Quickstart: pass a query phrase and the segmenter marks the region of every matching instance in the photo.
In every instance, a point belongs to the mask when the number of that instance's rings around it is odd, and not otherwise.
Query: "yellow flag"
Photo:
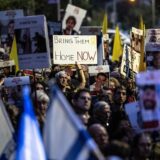
[[[143,18],[144,17],[140,16],[139,29],[143,30],[144,29],[144,25]]]
[[[108,19],[107,14],[105,14],[103,20],[102,29],[102,33],[105,34],[107,33],[108,25]]]
[[[17,49],[16,38],[15,35],[12,43],[12,46],[10,54],[10,60],[14,60],[16,68],[16,73],[19,69],[19,65],[18,60]]]
[[[139,71],[141,72],[146,70],[146,62],[144,54],[144,44],[145,30],[145,24],[144,24],[142,16],[140,16],[140,18],[139,29],[143,30],[143,36],[141,50],[140,62]]]
[[[122,46],[120,34],[118,25],[116,28],[115,36],[114,37],[114,41],[112,55],[112,61],[119,61],[119,59],[122,54]]]

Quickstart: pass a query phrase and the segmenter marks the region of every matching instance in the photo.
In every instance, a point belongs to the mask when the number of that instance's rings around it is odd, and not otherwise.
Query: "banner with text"
[[[71,35],[67,36],[61,35],[53,35],[53,64],[75,64],[75,62],[79,63],[80,64],[97,64],[97,40],[96,36],[75,36]]]
[[[140,57],[140,53],[136,52],[137,51],[131,50],[131,48],[129,46],[125,45],[123,50],[123,54],[122,59],[121,66],[120,70],[121,74],[127,77],[132,78],[136,75],[135,74],[139,72]]]

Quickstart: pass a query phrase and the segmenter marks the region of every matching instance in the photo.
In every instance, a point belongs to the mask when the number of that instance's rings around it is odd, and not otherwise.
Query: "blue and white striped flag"
[[[57,160],[84,160],[95,159],[95,157],[100,160],[103,160],[104,158],[99,150],[97,146],[88,133],[81,122],[76,115],[72,109],[70,105],[62,93],[57,86],[53,86],[53,99],[51,104],[47,113],[46,121],[44,131],[44,141],[46,149],[47,157],[48,159]]]
[[[19,131],[18,144],[17,152],[16,156],[16,160],[46,160],[44,147],[42,143],[42,138],[41,138],[38,124],[37,120],[33,111],[33,109],[30,97],[29,98],[30,92],[30,91],[28,87],[24,87],[23,91],[24,105],[24,110],[21,118]]]

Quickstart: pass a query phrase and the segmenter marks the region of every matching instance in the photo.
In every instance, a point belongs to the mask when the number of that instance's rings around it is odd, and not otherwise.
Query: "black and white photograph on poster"
[[[19,68],[22,69],[36,69],[47,68],[51,65],[50,54],[49,41],[47,25],[45,16],[41,15],[38,16],[28,16],[21,18],[16,19],[15,26],[15,32],[17,45],[18,51]]]
[[[132,50],[137,51],[135,52],[141,53],[142,49],[143,35],[143,30],[142,30],[132,27],[131,34],[131,46]]]
[[[10,53],[13,40],[14,34],[14,23],[15,19],[19,17],[23,17],[24,16],[23,11],[24,10],[9,10],[5,11],[0,11],[0,39],[1,43],[0,47],[4,49],[4,53],[8,54]]]
[[[31,28],[33,29],[27,28],[18,30],[18,29],[15,31],[17,44],[18,48],[18,54],[28,54],[43,53],[47,52],[47,51],[43,29],[39,27],[35,28]]]
[[[62,34],[65,35],[75,35],[79,34],[79,30],[83,20],[85,18],[86,14],[86,10],[83,9],[73,5],[69,4],[68,3],[66,10],[66,12],[63,19],[62,24]]]
[[[160,94],[160,80],[159,75],[160,77],[160,71],[147,71],[149,72],[144,72],[137,74],[136,78],[136,82],[139,89],[139,112],[137,113],[138,115],[138,123],[140,127],[141,128],[145,130],[156,130],[160,128],[160,102],[159,98]]]
[[[131,47],[126,45],[124,45],[122,58],[120,70],[121,74],[125,76],[126,77],[130,78],[134,78],[136,73],[140,72],[139,71],[140,57],[140,53],[136,52],[137,51],[132,50],[132,55],[131,52]]]
[[[146,40],[145,38],[146,43],[160,43],[160,29],[147,29],[146,34]]]
[[[109,55],[110,57],[109,52],[109,35],[108,34],[104,34],[102,39],[103,43],[103,58],[104,62],[108,62],[106,63],[104,64],[109,64]]]
[[[5,78],[4,81],[4,88],[3,86],[2,91],[1,98],[8,101],[6,102],[10,105],[14,105],[21,108],[23,103],[22,102],[22,87],[25,85],[30,85],[30,80],[29,76],[22,76],[20,77],[13,77]]]
[[[146,51],[146,58],[147,70],[156,70],[160,69],[160,51]]]

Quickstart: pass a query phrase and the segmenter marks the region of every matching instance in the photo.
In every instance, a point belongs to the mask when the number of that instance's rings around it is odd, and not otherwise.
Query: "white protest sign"
[[[8,87],[13,86],[22,85],[26,85],[30,84],[30,80],[29,76],[23,76],[19,77],[13,77],[5,78],[4,81],[4,85]]]
[[[135,52],[141,53],[142,49],[143,45],[142,47],[143,35],[143,30],[132,27],[131,34],[131,46],[132,50],[137,51]]]
[[[138,117],[139,106],[138,102],[131,102],[133,103],[129,103],[125,105],[125,111],[128,116],[129,120],[134,131],[139,132],[141,131],[141,129],[138,123],[139,122]]]
[[[88,67],[90,75],[91,74],[95,74],[96,76],[96,74],[101,72],[102,73],[106,73],[110,72],[109,65],[100,65],[98,66],[90,66]]]
[[[0,61],[0,68],[11,66],[15,65],[14,60],[11,60],[7,61]]]
[[[4,106],[3,102],[0,99],[0,123],[1,121],[0,126],[1,130],[0,131],[0,159],[3,159],[5,156],[5,159],[11,160],[13,158],[13,154],[14,154],[16,148],[16,144],[13,137],[14,131],[13,127],[10,121],[7,113]],[[2,156],[3,154],[3,158]]]
[[[139,121],[140,119],[139,124],[143,130],[156,130],[160,128],[160,98],[159,100],[160,94],[160,80],[159,75],[160,77],[160,71],[146,71],[148,72],[144,72],[137,74],[136,79],[136,83],[139,88]]]
[[[136,76],[136,81],[138,85],[144,85],[144,84],[148,85],[156,83],[156,84],[159,83],[160,85],[160,71],[154,70],[155,71],[150,71],[138,73]]]
[[[96,36],[82,36],[66,35],[68,36],[60,35],[53,35],[53,64],[75,64],[75,62],[79,63],[80,64],[97,64],[97,40]]]
[[[86,14],[86,10],[83,9],[73,5],[69,4],[67,6],[65,15],[63,19],[62,25],[62,29],[65,29],[66,27],[66,20],[67,20],[69,16],[74,16],[76,20],[76,25],[75,23],[74,30],[76,30],[78,32],[84,18]]]
[[[21,18],[16,19],[15,24],[15,31],[17,44],[18,48],[18,52],[19,68],[22,69],[37,69],[46,68],[50,67],[51,63],[50,56],[50,52],[49,43],[47,26],[46,19],[44,15],[40,15],[38,16],[28,16]]]
[[[122,58],[120,71],[122,75],[129,77],[132,77],[132,73],[135,74],[139,72],[140,57],[140,53],[136,52],[137,51],[131,50],[131,48],[129,46],[125,45],[123,49],[123,53]]]
[[[146,33],[146,37],[145,42],[148,43],[160,43],[160,29],[147,29]]]

